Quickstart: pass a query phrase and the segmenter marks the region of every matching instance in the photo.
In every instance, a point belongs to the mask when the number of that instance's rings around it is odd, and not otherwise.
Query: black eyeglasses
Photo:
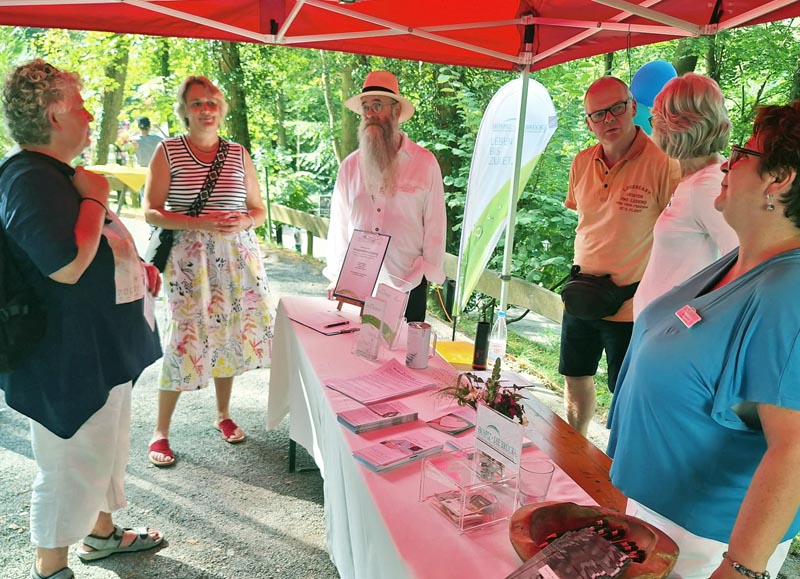
[[[728,163],[728,167],[732,167],[734,165],[744,157],[748,156],[761,158],[765,157],[765,153],[742,147],[735,145],[731,147],[731,152],[730,159]]]
[[[615,103],[610,108],[602,109],[586,114],[585,116],[595,123],[603,122],[610,112],[614,117],[622,115],[626,110],[630,99],[626,99],[626,100]]]
[[[388,104],[381,101],[375,101],[371,103],[362,103],[361,108],[362,114],[365,115],[370,111],[376,114],[378,114],[382,111],[384,107],[397,105],[397,102],[392,100]]]

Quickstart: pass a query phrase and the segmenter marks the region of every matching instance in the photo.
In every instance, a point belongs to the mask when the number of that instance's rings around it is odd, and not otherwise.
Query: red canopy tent
[[[800,15],[800,2],[785,0],[762,1],[750,0],[646,0],[636,3],[619,0],[151,0],[0,0],[0,24],[36,27],[48,27],[266,43],[506,70],[518,70],[529,64],[532,71],[579,58],[678,37],[714,34],[721,30]]]

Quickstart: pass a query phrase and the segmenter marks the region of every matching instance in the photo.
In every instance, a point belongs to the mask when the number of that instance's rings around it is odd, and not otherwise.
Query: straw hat
[[[359,114],[362,114],[362,98],[366,96],[388,96],[399,103],[400,109],[399,122],[402,123],[408,120],[415,112],[415,107],[411,102],[400,95],[398,81],[393,73],[386,71],[373,71],[368,74],[363,85],[362,92],[352,97],[345,102],[345,106],[349,109]]]

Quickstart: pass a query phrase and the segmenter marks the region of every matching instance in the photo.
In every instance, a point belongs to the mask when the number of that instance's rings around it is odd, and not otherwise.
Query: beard
[[[383,120],[373,120],[368,123],[362,120],[358,133],[359,141],[360,163],[363,178],[368,190],[373,194],[383,189],[388,194],[394,194],[397,182],[397,146],[400,136],[397,121],[391,117]]]

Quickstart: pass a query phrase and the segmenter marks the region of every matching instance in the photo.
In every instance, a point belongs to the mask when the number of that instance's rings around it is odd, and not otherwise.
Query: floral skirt
[[[269,367],[273,322],[273,311],[264,267],[256,236],[251,229],[235,234],[224,234],[196,231],[178,231],[163,275],[167,303],[166,341],[159,385],[161,390],[188,391],[204,388],[212,378],[237,376],[250,369]]]

